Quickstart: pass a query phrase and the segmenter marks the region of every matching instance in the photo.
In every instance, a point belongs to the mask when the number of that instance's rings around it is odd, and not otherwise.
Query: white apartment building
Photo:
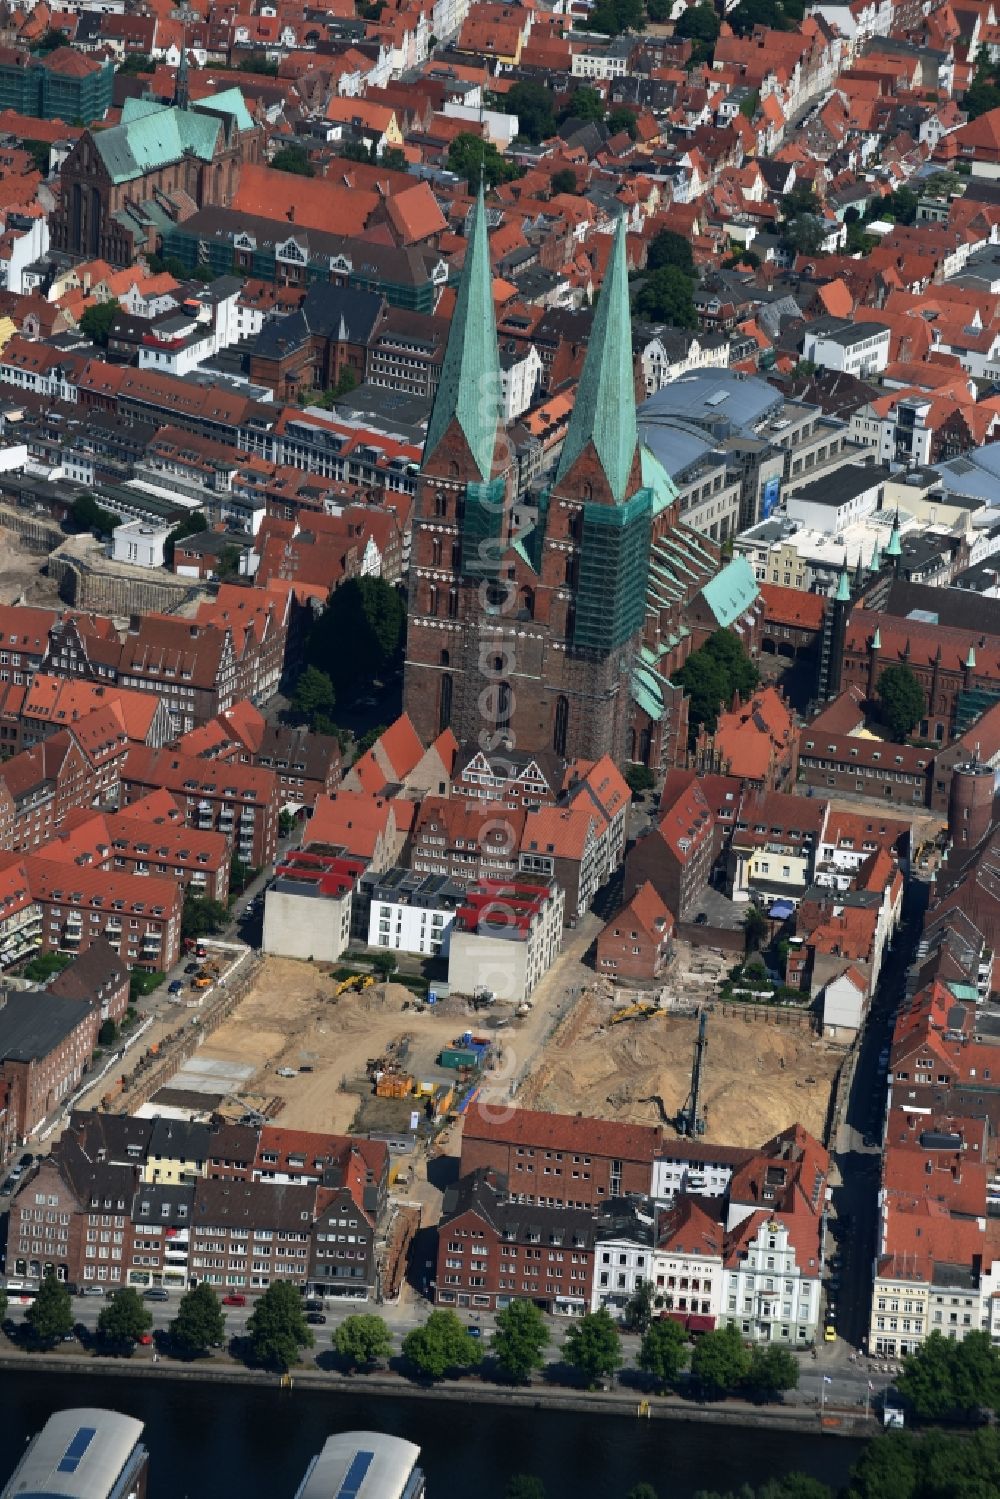
[[[805,1346],[814,1341],[819,1322],[822,1261],[820,1249],[802,1262],[786,1223],[780,1217],[730,1204],[730,1221],[735,1213],[744,1212],[745,1231],[734,1246],[731,1234],[727,1241],[722,1319],[726,1324],[735,1324],[749,1341],[782,1343],[792,1346]]]

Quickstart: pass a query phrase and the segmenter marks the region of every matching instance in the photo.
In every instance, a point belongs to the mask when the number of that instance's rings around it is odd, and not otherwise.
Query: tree
[[[546,1490],[540,1479],[534,1476],[518,1474],[511,1477],[504,1490],[504,1499],[546,1499]]]
[[[694,329],[698,327],[698,318],[693,300],[691,279],[675,266],[665,266],[646,276],[635,300],[635,311],[655,321],[662,321],[679,328]]]
[[[582,24],[582,29],[598,32],[611,36],[616,36],[626,31],[641,31],[644,20],[643,0],[597,0],[596,4]]]
[[[281,148],[275,154],[271,161],[271,165],[274,169],[287,173],[312,178],[315,174],[315,169],[309,159],[308,154],[304,147],[300,145],[293,144]]]
[[[741,37],[750,35],[759,25],[777,30],[790,30],[793,22],[786,16],[779,0],[743,0],[725,17],[736,35]]]
[[[68,1287],[57,1279],[53,1268],[48,1268],[45,1273],[37,1296],[26,1312],[25,1319],[36,1341],[43,1344],[53,1344],[72,1331],[74,1320],[71,1298]]]
[[[881,715],[897,743],[904,741],[924,716],[926,709],[926,698],[919,681],[910,667],[904,664],[887,667],[879,676],[877,690]]]
[[[235,853],[230,860],[230,898],[236,893],[241,893],[255,876],[257,872],[245,861]]]
[[[750,1351],[744,1346],[739,1330],[733,1324],[702,1335],[695,1346],[691,1362],[692,1376],[706,1397],[712,1399],[719,1398],[739,1386],[749,1371],[751,1358]]]
[[[472,1337],[454,1312],[448,1309],[433,1310],[424,1324],[412,1330],[403,1341],[402,1349],[404,1356],[418,1372],[433,1379],[440,1379],[450,1372],[461,1372],[479,1363],[482,1353],[478,1341]]]
[[[1000,108],[1000,88],[978,76],[965,93],[963,105],[971,121],[995,109]]]
[[[563,1349],[566,1361],[586,1377],[591,1387],[598,1379],[612,1376],[623,1363],[619,1333],[606,1307],[602,1307],[597,1311],[584,1316],[569,1328]]]
[[[903,1372],[897,1381],[899,1392],[921,1420],[932,1421],[953,1418],[967,1418],[983,1406],[1000,1407],[1000,1355],[991,1347],[988,1334],[978,1331],[969,1333],[961,1343],[954,1342],[935,1330],[924,1340],[915,1353],[905,1359]]]
[[[98,1042],[102,1047],[113,1045],[117,1038],[118,1034],[118,1029],[113,1019],[108,1018],[101,1025],[98,1035]]]
[[[535,144],[554,134],[556,127],[552,93],[543,83],[528,80],[515,82],[508,92],[500,97],[500,103],[505,113],[517,116],[519,136]]]
[[[633,762],[626,767],[624,779],[633,793],[642,793],[652,788],[655,783],[655,777],[653,771],[646,765]]]
[[[371,1314],[356,1314],[347,1317],[337,1328],[333,1340],[335,1350],[352,1368],[367,1368],[388,1360],[392,1353],[392,1339],[387,1325],[381,1317]]]
[[[766,917],[759,907],[751,902],[748,906],[745,913],[743,923],[746,947],[748,952],[758,951],[768,930],[768,925]]]
[[[74,958],[71,954],[53,951],[36,955],[26,966],[23,971],[25,977],[36,983],[45,983],[52,977],[62,971]]]
[[[493,188],[522,174],[518,164],[502,156],[493,144],[470,132],[461,132],[451,142],[448,153],[448,169],[465,179],[471,192],[478,191],[481,179],[487,188]]]
[[[314,1338],[311,1330],[305,1319],[302,1300],[298,1290],[292,1283],[278,1280],[272,1283],[259,1299],[247,1325],[254,1361],[261,1365],[285,1371],[299,1361],[300,1350],[313,1346]]]
[[[156,65],[152,58],[147,54],[136,54],[128,55],[116,70],[117,75],[134,76],[145,73],[152,73]]]
[[[567,104],[560,114],[560,121],[570,119],[587,123],[599,123],[603,121],[605,112],[604,100],[598,91],[586,84],[575,90],[570,96]]]
[[[755,1348],[752,1353],[750,1367],[746,1377],[746,1386],[759,1396],[765,1399],[779,1397],[786,1391],[797,1388],[799,1380],[799,1364],[789,1351],[776,1345]]]
[[[705,644],[690,656],[676,675],[676,679],[689,696],[689,738],[692,748],[703,725],[709,733],[714,731],[720,706],[729,704],[736,692],[744,699],[753,692],[759,681],[759,673],[734,634],[721,630],[714,633]]]
[[[654,1309],[654,1291],[651,1281],[640,1281],[633,1294],[629,1299],[624,1310],[625,1324],[629,1331],[643,1333],[647,1331],[653,1319]]]
[[[200,510],[188,512],[171,532],[164,546],[164,556],[166,565],[172,568],[176,543],[194,535],[198,535],[207,530],[208,524],[204,513]]]
[[[678,37],[713,45],[718,39],[721,23],[718,15],[713,6],[704,2],[688,7],[677,21],[674,34]]]
[[[286,809],[282,809],[279,814],[279,836],[282,838],[287,838],[291,836],[295,829],[296,821],[294,814]]]
[[[383,980],[387,980],[398,970],[398,961],[394,952],[384,951],[376,953],[372,960],[372,965],[381,976]]]
[[[362,577],[348,580],[336,589],[326,608],[312,629],[308,649],[309,662],[331,678],[336,696],[350,698],[398,667],[405,635],[406,612],[402,594],[380,578]]]
[[[658,232],[650,242],[647,258],[647,270],[654,271],[669,266],[674,266],[688,276],[693,278],[696,274],[691,246],[687,238],[677,232],[664,228]]]
[[[227,913],[224,905],[219,901],[197,894],[189,888],[184,895],[182,911],[181,933],[183,937],[196,938],[217,933],[225,925]]]
[[[671,1387],[688,1360],[685,1332],[681,1324],[671,1317],[655,1319],[645,1331],[637,1359],[638,1367],[654,1378],[660,1388]]]
[[[346,366],[341,371],[333,388],[333,395],[335,399],[340,398],[347,395],[356,388],[358,382],[355,372]]]
[[[636,111],[626,105],[621,105],[609,111],[606,118],[606,126],[612,135],[622,132],[627,133],[633,142],[638,136],[638,119]]]
[[[651,23],[658,24],[664,24],[670,20],[673,7],[673,0],[647,0],[647,15]]]
[[[527,1382],[534,1371],[544,1366],[544,1351],[549,1341],[549,1330],[539,1309],[533,1302],[526,1300],[514,1300],[496,1315],[496,1329],[492,1343],[492,1351],[498,1367],[505,1378],[515,1382]]]
[[[238,577],[241,551],[237,545],[227,543],[220,551],[215,571],[217,576],[220,580],[231,580]]]
[[[383,153],[380,162],[385,169],[406,172],[408,171],[409,163],[404,151],[398,147],[389,147]]]
[[[878,236],[864,231],[860,224],[852,223],[847,227],[846,244],[846,252],[851,255],[865,255],[878,244]]]
[[[86,309],[79,320],[80,330],[98,346],[107,347],[111,327],[121,310],[118,301],[111,300],[94,304]]]
[[[804,214],[785,224],[783,231],[783,237],[788,246],[797,253],[806,254],[815,254],[820,250],[826,233],[823,223],[818,217]]]
[[[647,1483],[641,1482],[633,1486],[626,1499],[658,1499],[658,1494],[654,1487]]]
[[[576,174],[571,168],[565,168],[553,173],[550,186],[552,195],[565,194],[575,195],[578,191],[578,186]]]
[[[99,1337],[108,1344],[122,1346],[136,1343],[152,1326],[153,1319],[136,1290],[132,1288],[125,1288],[115,1292],[109,1304],[104,1306],[99,1315],[97,1329]]]
[[[92,494],[86,493],[80,495],[74,500],[70,513],[73,524],[79,530],[88,530],[100,535],[110,534],[121,521],[117,515],[101,507]]]
[[[35,169],[44,176],[48,175],[51,148],[50,143],[36,140],[26,140],[21,143],[23,148],[31,155]]]
[[[179,1304],[177,1315],[170,1325],[170,1341],[184,1356],[193,1357],[205,1355],[213,1346],[222,1344],[225,1339],[225,1315],[217,1294],[211,1285],[203,1281],[185,1293]]]
[[[293,713],[302,721],[311,725],[321,716],[328,716],[334,707],[335,699],[333,687],[329,675],[313,665],[308,665],[297,681],[291,696],[290,703]]]

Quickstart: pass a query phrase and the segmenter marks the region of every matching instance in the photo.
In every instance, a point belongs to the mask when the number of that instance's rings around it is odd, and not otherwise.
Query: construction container
[[[481,1063],[481,1053],[475,1049],[470,1047],[457,1048],[457,1047],[443,1049],[438,1059],[440,1065],[445,1068],[457,1069],[462,1068],[475,1068]]]
[[[376,1096],[384,1098],[407,1098],[413,1090],[413,1078],[411,1074],[393,1073],[383,1073],[377,1080],[375,1091]]]

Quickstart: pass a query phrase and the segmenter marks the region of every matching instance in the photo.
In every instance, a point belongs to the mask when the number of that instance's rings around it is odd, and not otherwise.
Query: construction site
[[[717,998],[717,983],[728,960],[700,960],[701,971],[685,969],[682,956],[663,990],[641,995],[622,994],[600,979],[581,998],[547,1042],[531,1072],[518,1089],[516,1102],[522,1107],[598,1116],[637,1123],[663,1123],[713,1142],[752,1147],[795,1121],[822,1138],[845,1049],[818,1037],[807,1013],[752,1005],[723,1005]]]

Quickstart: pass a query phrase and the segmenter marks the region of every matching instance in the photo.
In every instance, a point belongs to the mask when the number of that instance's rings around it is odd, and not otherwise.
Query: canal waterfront
[[[698,1424],[487,1404],[463,1405],[451,1400],[392,1398],[298,1388],[290,1392],[233,1384],[220,1385],[157,1379],[3,1371],[0,1375],[0,1487],[6,1482],[27,1442],[55,1409],[88,1404],[120,1410],[146,1422],[145,1441],[151,1452],[149,1499],[292,1499],[309,1461],[332,1431],[372,1427],[408,1438],[421,1446],[430,1499],[501,1499],[511,1473],[533,1473],[544,1481],[547,1499],[624,1499],[636,1482],[651,1482],[661,1499],[691,1499],[701,1488],[725,1491],[799,1469],[836,1486],[844,1482],[864,1443],[834,1436],[810,1436],[731,1425]]]

